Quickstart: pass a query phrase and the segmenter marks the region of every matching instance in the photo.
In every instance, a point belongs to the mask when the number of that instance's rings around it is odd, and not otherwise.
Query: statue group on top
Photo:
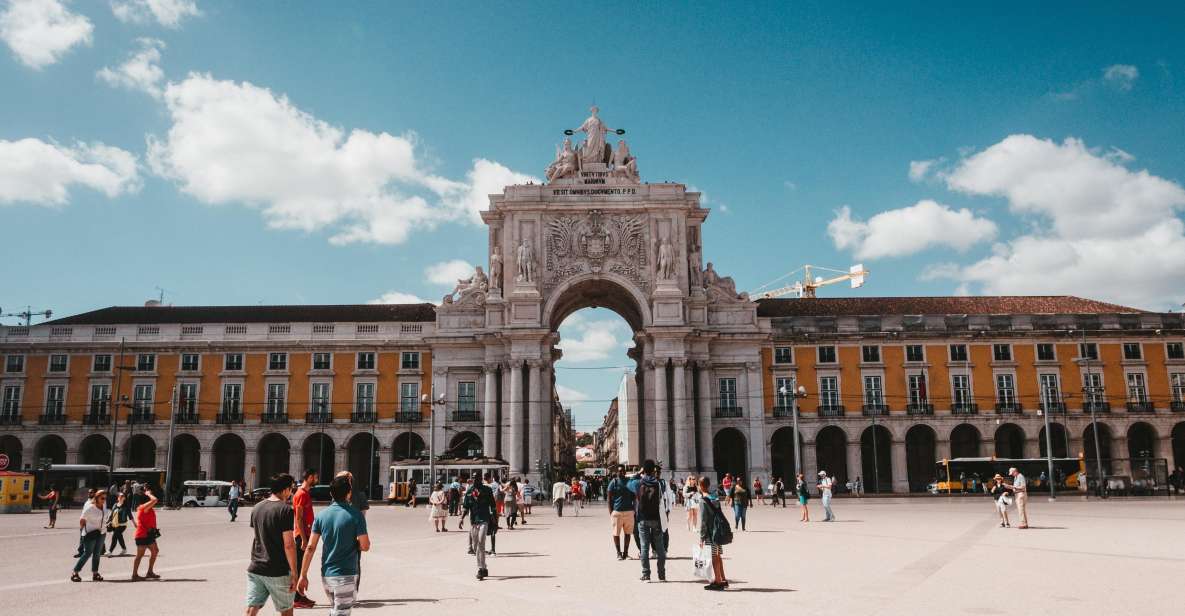
[[[622,136],[625,131],[621,129],[612,129],[606,126],[598,116],[599,108],[595,106],[590,108],[591,115],[578,128],[566,130],[565,134],[570,136],[578,132],[585,132],[585,139],[578,149],[574,147],[570,137],[565,137],[563,143],[557,148],[555,160],[546,168],[545,175],[549,183],[561,179],[578,177],[581,170],[607,171],[610,178],[615,178],[634,183],[640,182],[636,160],[631,154],[627,143],[623,140],[618,140],[616,151],[607,144],[605,136],[611,132]]]

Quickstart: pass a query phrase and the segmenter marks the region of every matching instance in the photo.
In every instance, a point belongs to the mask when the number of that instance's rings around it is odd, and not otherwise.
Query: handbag
[[[713,573],[710,555],[710,550],[706,550],[698,544],[693,544],[691,551],[694,575],[698,578],[710,582],[713,578]]]

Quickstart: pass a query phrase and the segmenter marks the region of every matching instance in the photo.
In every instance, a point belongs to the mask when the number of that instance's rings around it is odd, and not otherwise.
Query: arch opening
[[[851,478],[847,460],[847,437],[845,432],[837,426],[826,426],[819,431],[815,439],[817,467],[821,470],[826,470],[835,480],[839,486],[845,486]],[[793,475],[789,474],[781,476],[788,486],[793,486]]]
[[[304,469],[310,469],[316,472],[320,482],[327,483],[332,479],[334,472],[334,443],[331,437],[323,433],[315,433],[306,438],[302,446]]]
[[[794,477],[795,460],[794,441],[794,430],[789,427],[782,427],[775,431],[771,438],[770,448],[771,460],[771,473],[773,477],[780,477],[785,482],[789,479]],[[804,446],[803,436],[801,430],[798,435],[798,445],[801,459]],[[833,474],[833,470],[823,466],[821,461],[818,461],[819,470],[827,470],[829,474]],[[810,473],[810,469],[803,469],[803,473]],[[839,482],[838,475],[832,476]]]
[[[111,446],[110,441],[106,436],[99,434],[91,434],[84,438],[79,447],[79,459],[81,464],[102,464],[109,465],[111,462]]]
[[[910,492],[925,492],[929,484],[934,478],[937,459],[936,448],[936,433],[929,425],[919,424],[910,428],[906,435],[906,444],[907,477]]]
[[[169,489],[172,494],[178,492],[185,481],[196,480],[201,477],[200,460],[200,444],[196,437],[190,434],[175,435],[173,442],[172,469]]]
[[[381,494],[381,488],[375,489],[381,476],[379,469],[379,454],[381,446],[374,436],[368,432],[355,434],[347,443],[347,468],[353,476],[355,489],[365,489],[368,500],[373,495]]]
[[[258,466],[259,471],[258,484],[263,485],[273,476],[277,474],[294,472],[290,468],[290,444],[287,438],[278,433],[271,433],[266,435],[258,442]]]
[[[124,466],[132,468],[154,468],[156,465],[156,443],[151,437],[145,434],[137,434],[128,439],[124,456]]]
[[[23,446],[19,438],[12,435],[4,435],[0,437],[0,452],[8,456],[9,460],[9,465],[8,470],[17,471],[23,469]]]
[[[976,427],[970,424],[960,424],[953,429],[950,435],[951,458],[969,458],[981,456],[981,444],[982,440],[980,432]]]
[[[747,443],[746,438],[742,432],[734,428],[729,427],[718,430],[713,439],[713,456],[715,467],[717,486],[726,473],[731,474],[734,478],[739,476],[747,477]]]
[[[213,444],[214,460],[213,478],[217,480],[232,481],[245,479],[245,457],[246,453],[245,442],[236,434],[229,433],[221,435]]]
[[[1068,439],[1068,432],[1063,424],[1055,422],[1050,422],[1050,438],[1052,445],[1053,457],[1060,458],[1068,457],[1069,450]],[[1047,441],[1044,427],[1041,427],[1038,434],[1039,457],[1047,457]]]
[[[471,431],[463,431],[455,435],[451,440],[447,453],[454,457],[461,458],[480,457],[483,453],[483,444],[481,438],[475,433]]]
[[[413,432],[405,432],[398,435],[394,440],[392,446],[392,458],[398,460],[420,458],[426,456],[426,444],[422,437],[418,434]]]
[[[893,478],[891,459],[891,435],[888,429],[880,425],[875,425],[864,429],[861,436],[861,450],[863,481],[867,487],[866,491],[877,493],[892,492]]]
[[[1025,453],[1024,449],[1025,435],[1023,430],[1018,424],[1008,423],[1004,423],[998,427],[995,433],[995,456],[999,458],[1025,458]]]

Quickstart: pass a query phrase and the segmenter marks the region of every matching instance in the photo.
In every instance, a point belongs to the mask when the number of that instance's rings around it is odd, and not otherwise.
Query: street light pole
[[[429,427],[429,483],[434,484],[436,480],[435,467],[436,456],[435,455],[435,408],[430,408]],[[433,381],[432,388],[432,397],[430,401],[428,400],[426,395],[421,397],[421,402],[429,402],[432,407],[440,406],[443,407],[446,403],[445,396],[442,392],[438,397],[436,393],[435,383]]]
[[[1101,460],[1101,453],[1096,412],[1096,406],[1094,400],[1097,393],[1097,389],[1093,384],[1084,388],[1084,393],[1089,389],[1092,433],[1096,456],[1096,468],[1097,476],[1096,483],[1099,495],[1102,496],[1104,492],[1104,479],[1103,468]],[[1082,360],[1085,362],[1088,376],[1092,374],[1091,365],[1088,358],[1083,356]],[[1084,349],[1086,342],[1086,332],[1084,328],[1081,332],[1082,344]],[[1081,351],[1079,355],[1084,355]],[[1090,377],[1093,382],[1093,377]]]
[[[164,491],[166,504],[170,504],[170,492],[172,473],[172,465],[177,408],[177,388],[175,384],[172,389],[170,402],[171,404],[170,421],[168,437],[168,447],[166,459],[166,477]]]
[[[1049,401],[1047,388],[1039,383],[1041,400],[1043,400],[1042,405],[1042,414],[1044,419],[1047,463],[1048,464],[1047,479],[1050,490],[1050,500],[1056,500],[1055,486],[1053,476],[1052,445],[1049,416],[1051,405]]]
[[[789,395],[791,402],[792,420],[794,462],[795,478],[801,473],[801,459],[799,429],[799,421],[797,405],[797,399],[806,396],[806,392],[805,387],[798,386],[796,376],[790,377],[790,388],[789,392],[785,387],[780,388],[779,393],[784,396]]]
[[[113,416],[112,421],[113,427],[111,449],[111,459],[110,470],[114,471],[116,468],[118,421],[118,411],[119,407],[122,402],[121,393],[122,376],[124,368],[124,355],[126,338],[121,338],[119,350],[118,361],[113,372],[116,379],[114,397],[108,396],[108,400],[115,400],[111,408]]]

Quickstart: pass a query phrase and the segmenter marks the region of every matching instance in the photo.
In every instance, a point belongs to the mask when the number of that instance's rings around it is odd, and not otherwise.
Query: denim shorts
[[[290,580],[289,575],[279,576],[263,576],[248,572],[248,578],[246,604],[249,607],[262,607],[270,596],[277,611],[282,612],[293,608],[294,593],[289,590]]]

